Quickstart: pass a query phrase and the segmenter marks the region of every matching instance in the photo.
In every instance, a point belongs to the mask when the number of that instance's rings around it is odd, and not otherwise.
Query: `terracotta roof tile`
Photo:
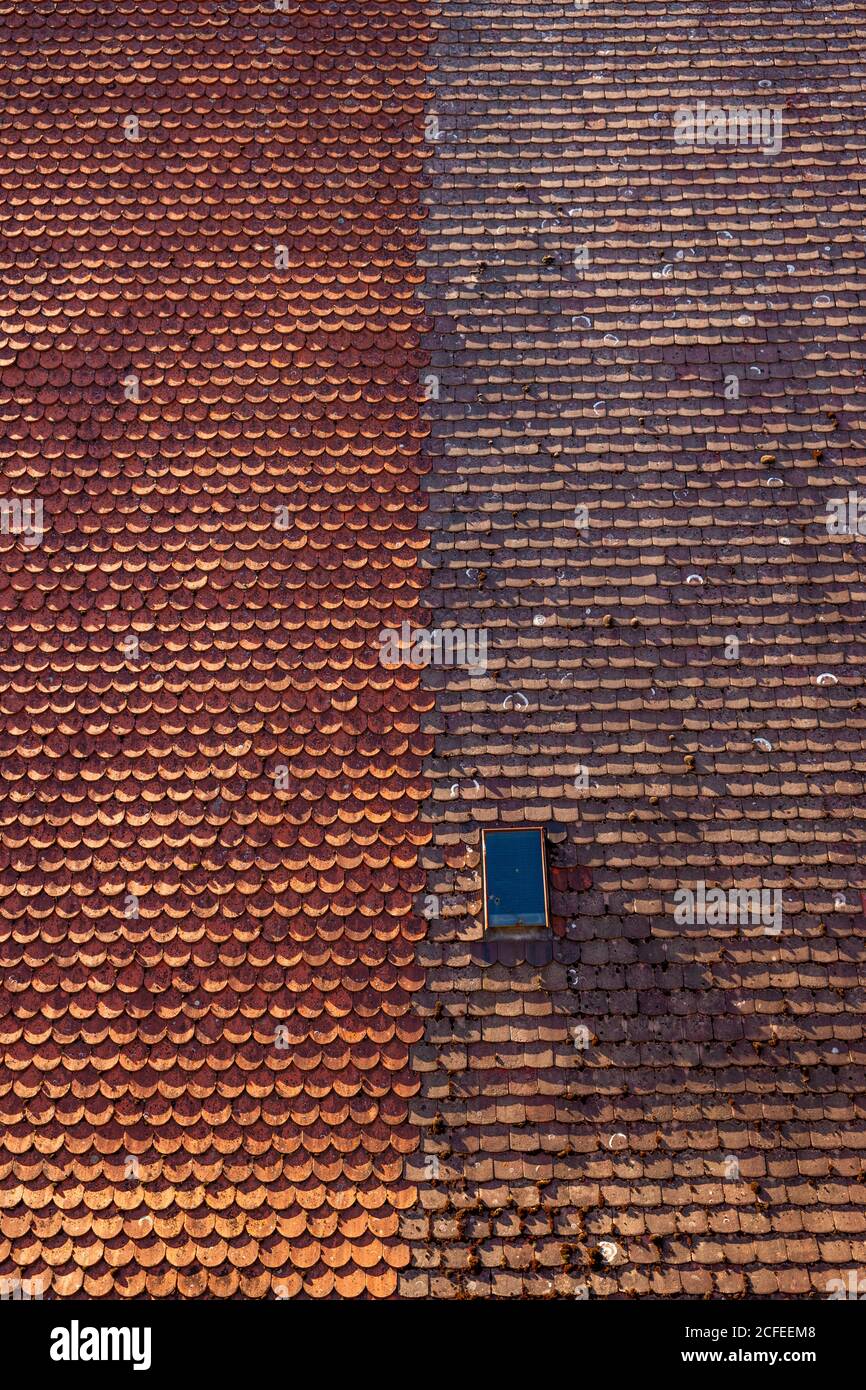
[[[372,0],[340,9],[301,1],[210,16],[165,1],[100,11],[91,3],[51,20],[0,4],[9,57],[0,159],[8,190],[0,264],[8,298],[0,353],[3,495],[42,501],[45,537],[33,550],[17,534],[3,534],[0,805],[3,1085],[2,1272],[48,1278],[52,1297],[390,1296],[409,1257],[397,1215],[416,1199],[400,1174],[418,1139],[406,1116],[418,1084],[409,1068],[412,999],[423,981],[412,953],[425,924],[413,911],[423,841],[420,712],[431,703],[414,673],[380,667],[375,635],[415,611],[421,586],[419,365],[422,126],[429,20],[418,3]],[[49,96],[62,77],[63,109]]]

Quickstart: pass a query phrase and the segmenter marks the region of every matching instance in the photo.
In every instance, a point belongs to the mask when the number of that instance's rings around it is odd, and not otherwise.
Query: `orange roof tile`
[[[407,1063],[418,1025],[404,1026],[421,979],[413,961],[420,868],[424,694],[416,674],[382,670],[375,636],[416,610],[420,590],[419,305],[416,299],[428,17],[414,0],[370,0],[339,7],[306,0],[203,14],[168,0],[99,10],[88,1],[51,21],[0,2],[4,39],[20,60],[7,71],[0,164],[9,195],[0,223],[7,307],[0,350],[3,496],[42,501],[45,535],[34,549],[13,533],[1,535],[0,604],[7,634],[0,660],[0,957],[0,1027],[8,1062],[0,1083],[3,1273],[45,1280],[56,1297],[390,1296],[408,1256],[398,1231],[403,1157],[417,1142],[406,1115],[417,1084]]]

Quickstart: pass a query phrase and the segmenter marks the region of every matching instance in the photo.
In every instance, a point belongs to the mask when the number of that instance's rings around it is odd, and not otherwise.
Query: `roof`
[[[388,1296],[408,1255],[398,1216],[415,1195],[402,1161],[419,1140],[408,1119],[410,1045],[422,1031],[410,1008],[421,982],[412,894],[420,888],[422,709],[417,673],[382,669],[375,638],[382,624],[414,612],[421,583],[418,271],[426,22],[417,3],[196,6],[137,2],[48,13],[36,6],[1,5],[8,105],[0,131],[0,167],[9,195],[2,223],[4,496],[43,501],[43,543],[2,535],[2,960],[2,1276],[24,1278],[53,1298]]]
[[[419,1204],[411,1216],[416,1255],[401,1288],[410,1297],[814,1297],[864,1260],[863,805],[863,542],[827,531],[827,500],[863,486],[863,62],[866,4],[636,4],[603,0],[584,6],[444,0],[439,9],[431,106],[441,129],[431,162],[425,296],[439,400],[431,403],[428,605],[438,622],[487,630],[488,675],[458,669],[426,673],[436,697],[429,887],[440,908],[418,953],[426,969],[427,1034],[414,1062],[424,1086],[413,1114],[425,1131]],[[549,964],[503,957],[487,965],[481,941],[478,828],[527,822],[548,828],[557,947]],[[782,108],[783,141],[775,158],[749,147],[682,148],[674,142],[676,112],[706,106]],[[675,894],[698,884],[781,893],[782,921],[678,923]]]
[[[0,0],[7,105],[0,119],[3,473],[0,700],[0,1279],[21,1278],[53,1298],[816,1297],[863,1260],[862,547],[827,527],[827,502],[862,485],[863,0],[558,5],[532,0],[287,0],[222,7],[149,0],[48,12]],[[521,823],[547,827],[555,936],[547,960],[481,943],[478,827]],[[782,148],[685,149],[671,137],[679,112],[702,101],[783,111]],[[403,623],[484,628],[489,672],[382,664],[378,634]],[[781,932],[756,922],[677,921],[676,893],[699,886],[782,893]]]

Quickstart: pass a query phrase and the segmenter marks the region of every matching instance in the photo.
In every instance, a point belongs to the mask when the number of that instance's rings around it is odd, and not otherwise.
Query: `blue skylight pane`
[[[487,924],[490,928],[505,927],[544,927],[547,922],[545,877],[543,859],[543,836],[535,830],[496,831],[484,831]]]

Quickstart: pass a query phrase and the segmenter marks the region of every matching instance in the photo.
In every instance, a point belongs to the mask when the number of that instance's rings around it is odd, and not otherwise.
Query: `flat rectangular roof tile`
[[[781,1237],[825,1207],[813,1191],[751,1191],[752,1176],[789,1160],[840,1175],[865,1142],[857,1096],[863,1082],[855,975],[830,985],[827,950],[843,945],[861,963],[864,937],[855,825],[864,736],[858,710],[859,555],[851,539],[827,534],[824,498],[862,483],[859,321],[858,134],[849,97],[862,81],[863,6],[698,6],[675,16],[664,4],[597,0],[584,12],[443,0],[436,23],[430,102],[442,129],[431,163],[423,296],[432,327],[440,395],[430,403],[427,605],[438,623],[483,622],[489,637],[488,676],[471,689],[456,672],[424,675],[438,705],[432,782],[446,790],[448,813],[432,830],[454,871],[470,874],[479,826],[537,817],[548,826],[552,851],[587,876],[571,890],[551,871],[557,959],[572,974],[556,992],[539,976],[521,994],[525,1019],[548,1016],[565,1040],[553,1063],[510,1049],[493,1075],[525,1092],[533,1065],[558,1118],[514,1132],[514,1157],[530,1163],[556,1142],[579,1225],[627,1236],[635,1207],[672,1235],[665,1213],[691,1209],[694,1231],[714,1230],[712,1242],[662,1245],[650,1280],[639,1282],[648,1252],[628,1239],[614,1268],[595,1267],[589,1238],[577,1241],[577,1269],[548,1282],[540,1259],[518,1296],[560,1296],[586,1281],[593,1296],[792,1297],[823,1288],[834,1266],[823,1249]],[[675,109],[699,101],[782,107],[783,143],[774,160],[748,147],[685,151],[671,140]],[[673,893],[699,880],[728,889],[764,886],[782,891],[783,931],[771,937],[757,924],[676,925]],[[473,883],[451,880],[446,920],[469,937],[481,935]],[[607,1154],[628,1174],[602,1207],[579,1186]],[[484,1122],[469,1117],[446,1138],[484,1149]],[[446,952],[427,972],[435,994],[453,970]],[[457,1266],[448,1291],[498,1297],[497,1285],[474,1292]],[[504,1211],[515,1193],[510,1179],[485,1199]],[[459,1177],[436,1189],[455,1205],[464,1199]],[[481,980],[500,1017],[499,980]],[[630,973],[623,949],[640,952],[646,967]],[[857,1196],[841,1210],[852,1227],[859,1216]],[[480,595],[466,586],[464,574],[484,575]],[[573,1048],[570,1032],[583,1025],[587,1044]],[[737,377],[738,396],[725,398],[725,377]]]

